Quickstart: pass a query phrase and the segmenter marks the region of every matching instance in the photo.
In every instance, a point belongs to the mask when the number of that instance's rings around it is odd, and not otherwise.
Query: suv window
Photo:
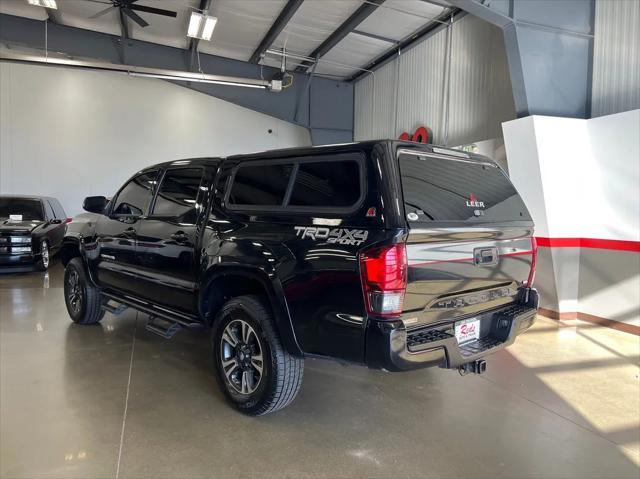
[[[153,189],[156,183],[157,170],[139,175],[134,178],[121,189],[115,201],[114,207],[111,214],[117,215],[138,216],[147,214],[152,196]]]
[[[262,164],[248,163],[246,164],[241,164],[236,173],[234,178],[229,197],[229,204],[234,205],[251,205],[278,206],[282,204],[284,199],[293,167],[292,163],[280,164]]]
[[[362,168],[359,153],[321,158],[300,158],[283,160],[279,162],[271,160],[241,163],[237,168],[232,180],[227,200],[230,209],[264,209],[285,211],[289,210],[296,211],[332,211],[348,209],[356,205],[362,196],[363,190]]]
[[[167,170],[163,179],[156,198],[153,210],[153,215],[178,218],[180,222],[187,223],[195,223],[197,219],[197,202],[198,194],[202,179],[203,170],[200,168],[181,168]]]
[[[300,163],[289,203],[292,206],[331,207],[349,207],[355,204],[361,196],[360,185],[359,164],[354,160],[341,161],[307,162]]]
[[[47,219],[50,220],[56,219],[56,217],[50,202],[49,200],[43,200],[43,202],[45,206],[45,211]]]
[[[66,219],[66,213],[57,199],[53,199],[49,201],[54,212],[56,218],[61,219]]]

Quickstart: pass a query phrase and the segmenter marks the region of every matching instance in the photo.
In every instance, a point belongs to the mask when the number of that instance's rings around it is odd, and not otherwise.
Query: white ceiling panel
[[[219,18],[215,29],[211,42],[200,41],[200,52],[207,53],[247,61],[286,4],[286,0],[213,0],[211,14]]]
[[[358,72],[357,68],[367,64],[373,59],[385,52],[390,48],[390,44],[387,42],[367,37],[354,33],[350,33],[323,57],[316,68],[316,74],[328,76],[348,77]]]
[[[402,40],[421,28],[435,18],[443,13],[445,8],[441,6],[428,3],[421,0],[386,0],[381,6],[358,26],[357,30],[398,41]]]
[[[211,42],[200,41],[200,51],[211,54],[247,61],[286,3],[286,0],[213,0],[210,14],[219,17]],[[139,0],[136,4],[155,7],[178,12],[176,18],[136,11],[149,25],[143,28],[129,19],[128,23],[130,38],[181,48],[188,48],[190,38],[185,37],[191,12],[199,6],[199,0]],[[116,35],[120,35],[119,14],[117,8],[97,18],[89,18],[108,7],[110,2],[103,4],[86,0],[57,0],[58,9],[55,13],[63,25]],[[26,0],[0,0],[0,13],[3,13],[42,20],[48,18],[44,8],[29,5]]]
[[[280,49],[284,47],[289,51],[304,55],[308,55],[338,28],[363,2],[362,0],[306,0],[300,7],[291,19],[288,24],[274,42],[272,48]]]

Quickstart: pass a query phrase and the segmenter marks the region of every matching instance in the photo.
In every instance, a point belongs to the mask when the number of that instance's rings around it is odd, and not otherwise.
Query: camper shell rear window
[[[398,155],[406,218],[411,222],[491,222],[532,221],[523,201],[504,172],[493,162],[474,159],[462,154],[453,158],[444,154],[425,152],[414,152],[410,150],[400,150]]]

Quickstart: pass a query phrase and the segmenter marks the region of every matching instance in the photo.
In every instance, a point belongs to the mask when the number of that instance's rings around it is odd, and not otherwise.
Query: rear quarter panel
[[[220,178],[216,201],[219,206],[219,221],[218,232],[220,241],[219,252],[225,262],[236,261],[262,269],[281,285],[297,341],[305,353],[332,357],[359,362],[364,362],[364,352],[366,317],[358,264],[358,255],[360,251],[377,243],[389,241],[397,233],[383,229],[381,199],[375,175],[377,170],[369,161],[369,151],[364,151],[365,195],[356,210],[348,214],[316,213],[279,213],[230,211],[224,208],[224,196],[227,180],[234,166],[234,162],[225,162]],[[367,210],[372,207],[376,209],[376,217],[366,217]]]

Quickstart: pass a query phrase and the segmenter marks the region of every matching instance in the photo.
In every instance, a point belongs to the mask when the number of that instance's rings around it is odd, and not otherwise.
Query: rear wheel
[[[49,246],[47,240],[42,240],[40,246],[40,258],[36,264],[36,268],[40,271],[45,271],[48,269],[50,262],[50,255]]]
[[[72,320],[78,324],[93,324],[98,322],[104,317],[104,310],[101,309],[100,291],[87,280],[85,269],[81,258],[77,257],[71,260],[66,266],[64,278],[64,289],[65,301],[68,313]]]
[[[242,296],[230,300],[223,307],[215,321],[212,336],[213,356],[218,383],[227,399],[235,408],[246,414],[254,416],[267,414],[283,408],[290,404],[296,396],[302,383],[304,364],[304,359],[290,354],[283,349],[278,335],[274,327],[272,314],[257,296]]]

